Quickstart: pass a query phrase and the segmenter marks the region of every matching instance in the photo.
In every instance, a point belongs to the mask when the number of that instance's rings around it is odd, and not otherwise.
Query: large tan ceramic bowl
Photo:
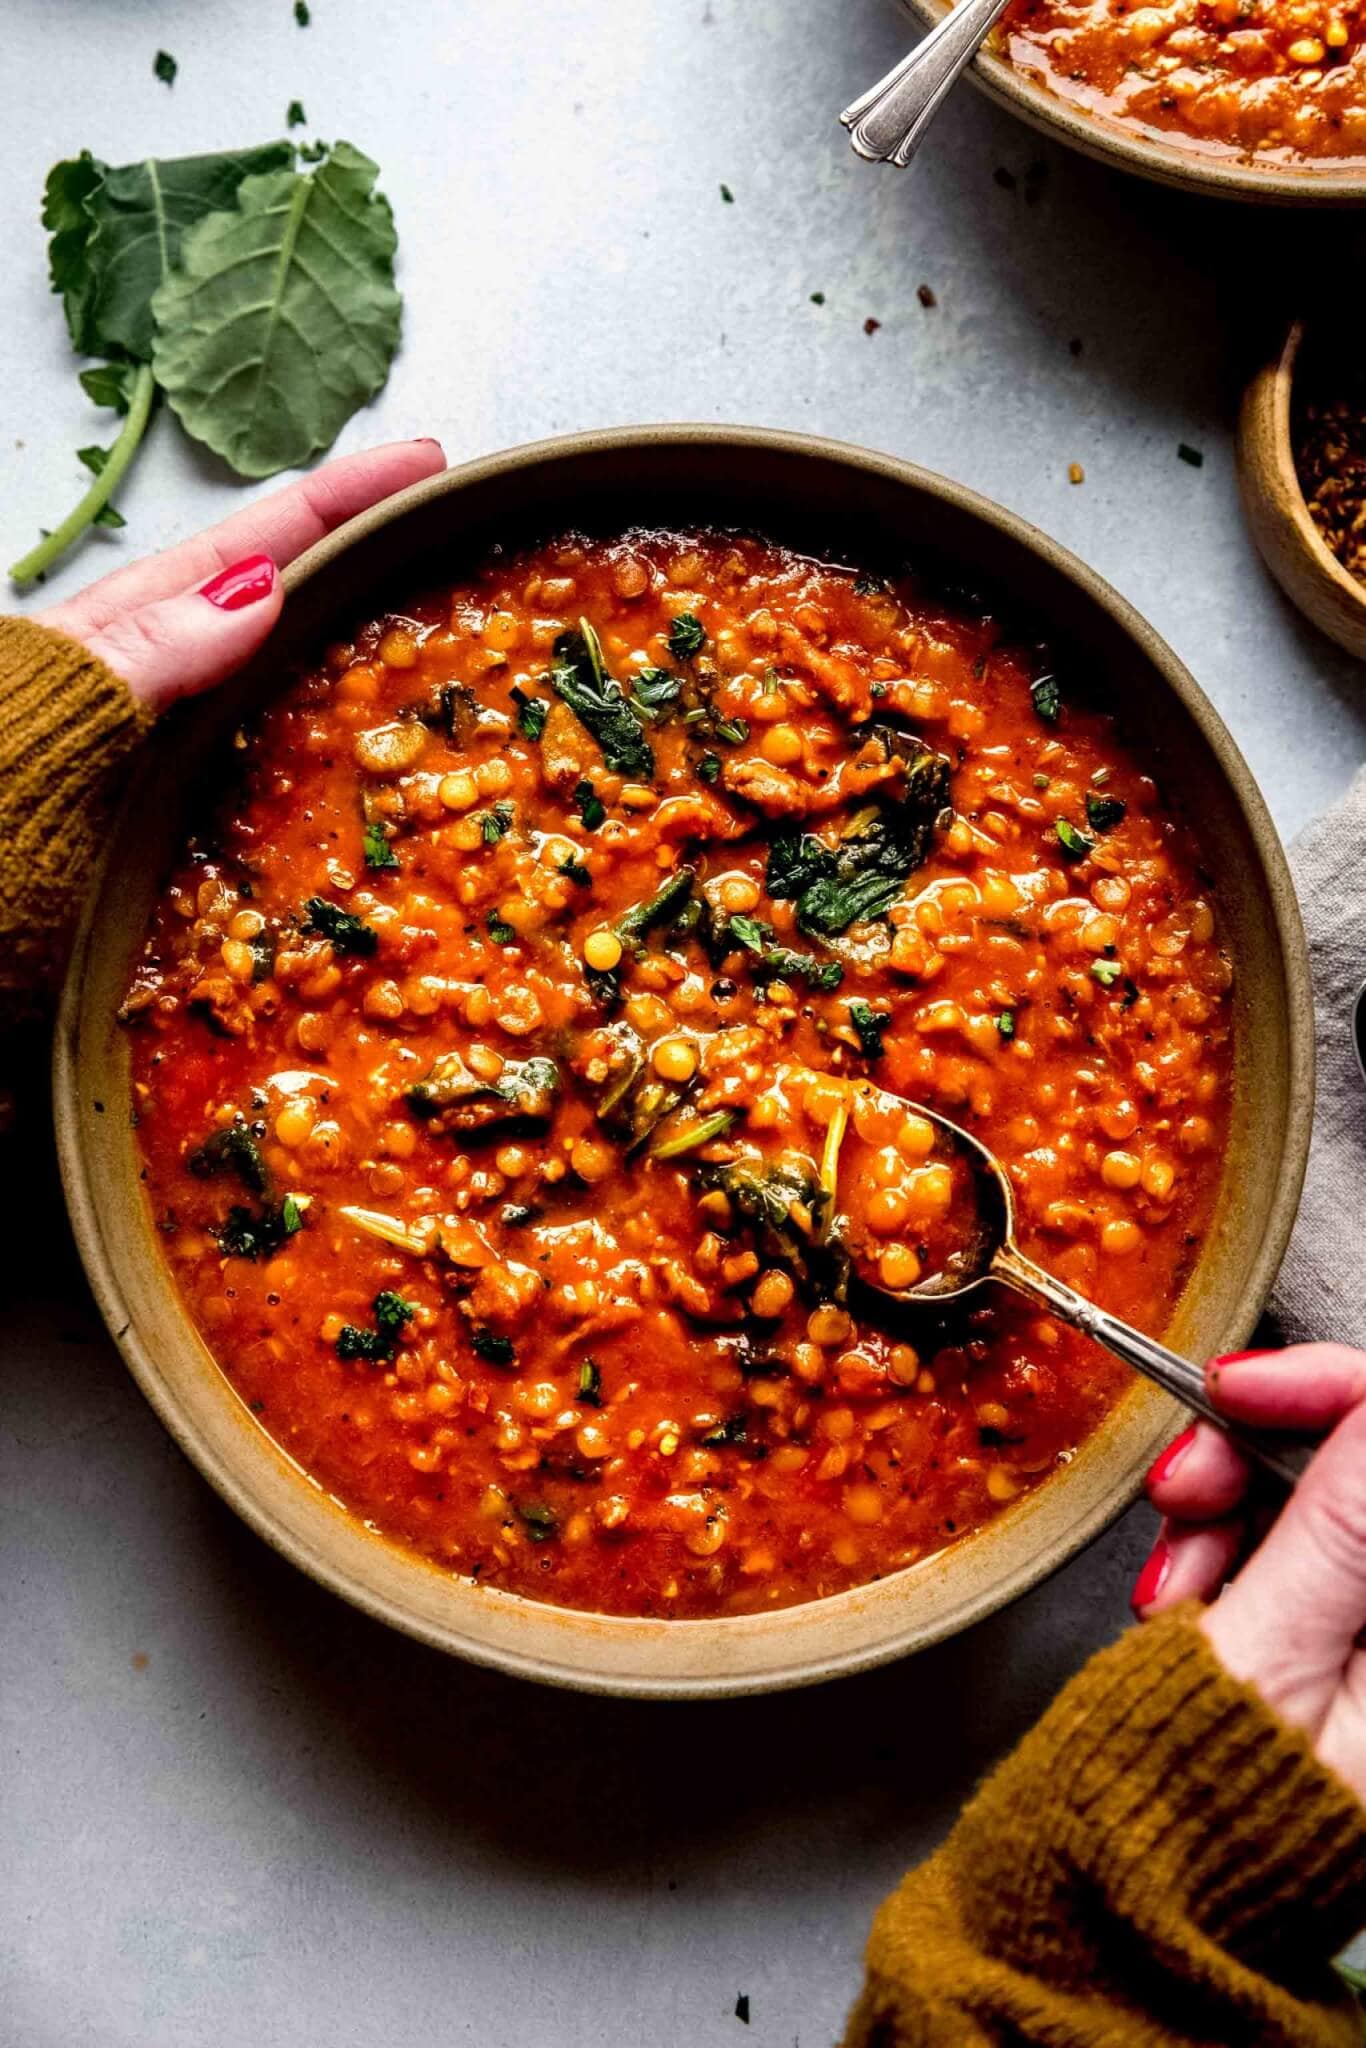
[[[1072,1464],[991,1526],[948,1552],[861,1590],[759,1616],[676,1622],[598,1616],[556,1608],[444,1574],[369,1534],[274,1447],[213,1363],[173,1290],[141,1188],[130,1114],[126,1034],[113,1020],[161,878],[171,861],[202,774],[225,756],[243,710],[278,687],[290,664],[433,569],[453,577],[488,546],[571,525],[607,528],[688,517],[755,527],[812,550],[882,562],[900,552],[939,563],[1048,632],[1065,667],[1107,690],[1170,793],[1198,823],[1236,965],[1238,1052],[1229,1153],[1215,1217],[1167,1335],[1195,1356],[1239,1345],[1251,1330],[1286,1243],[1307,1154],[1312,1090],[1310,1008],[1302,933],[1278,839],[1244,763],[1210,705],[1164,643],[1096,575],[1022,522],[962,488],[908,464],[834,444],[768,432],[696,426],[621,430],[547,443],[480,460],[419,485],[321,543],[288,572],[289,603],[265,658],[237,682],[163,729],[113,832],[106,865],[80,931],[61,1009],[55,1063],[56,1114],[64,1179],[78,1243],[100,1307],[135,1377],[176,1440],[252,1527],[314,1577],[371,1613],[438,1647],[514,1673],[599,1691],[652,1696],[725,1695],[810,1682],[896,1657],[957,1631],[1014,1598],[1092,1539],[1133,1496],[1142,1470],[1179,1417],[1173,1402],[1137,1384]]]
[[[1256,156],[1242,156],[1212,144],[1164,139],[1135,125],[1073,105],[1036,78],[1016,68],[1003,56],[988,48],[976,58],[967,74],[986,95],[1036,128],[1105,163],[1164,185],[1207,196],[1281,205],[1366,205],[1366,163],[1286,163]],[[901,7],[928,29],[948,11],[949,0],[898,0]]]

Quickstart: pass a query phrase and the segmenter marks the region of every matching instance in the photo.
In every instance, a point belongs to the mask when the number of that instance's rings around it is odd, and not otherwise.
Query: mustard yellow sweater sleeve
[[[150,714],[134,700],[125,684],[82,646],[60,633],[20,617],[0,617],[0,1029],[37,1012],[60,978],[72,926],[127,759],[150,722]]]
[[[1177,1609],[1096,1656],[976,1795],[943,1848],[881,1906],[868,1944],[865,1988],[847,2026],[849,2048],[1299,2048],[1347,2048],[1363,2039],[1360,2012],[1329,1960],[1366,1922],[1366,1811],[1294,1733],[1218,1665],[1192,1611]]]

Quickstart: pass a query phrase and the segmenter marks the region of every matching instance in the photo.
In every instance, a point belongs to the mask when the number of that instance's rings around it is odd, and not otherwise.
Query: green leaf
[[[598,637],[587,621],[580,619],[580,631],[560,634],[555,643],[556,664],[549,673],[550,685],[597,742],[609,771],[640,781],[652,780],[655,770],[654,752],[620,685],[606,673]]]
[[[1031,697],[1036,714],[1046,723],[1057,724],[1060,717],[1062,702],[1061,689],[1056,677],[1050,674],[1037,679],[1031,686]]]
[[[381,822],[374,820],[365,825],[363,835],[364,861],[368,869],[378,871],[395,871],[399,869],[399,860]]]
[[[685,611],[677,615],[672,622],[668,637],[668,645],[671,653],[678,659],[688,659],[700,652],[705,644],[705,631],[700,621],[694,613]]]
[[[518,719],[520,728],[527,738],[533,741],[539,740],[543,732],[550,706],[545,699],[527,696],[519,687],[514,686],[510,694],[518,706]]]
[[[96,276],[89,261],[89,244],[95,232],[95,221],[87,203],[106,177],[106,167],[85,151],[77,158],[58,162],[48,171],[41,221],[49,233],[49,274],[51,290],[61,295],[73,348],[83,353],[97,353],[101,349],[90,318]]]
[[[890,1012],[874,1010],[864,999],[853,999],[848,1002],[850,1021],[859,1039],[861,1052],[866,1059],[874,1060],[882,1056],[884,1034],[892,1023]]]
[[[489,938],[496,944],[501,946],[514,943],[517,935],[514,927],[504,919],[494,910],[490,910],[487,914],[485,922]]]
[[[713,784],[719,779],[722,764],[719,756],[712,752],[707,752],[700,757],[696,765],[696,771],[700,779],[709,784]]]
[[[374,929],[352,913],[326,899],[315,896],[307,900],[304,929],[329,939],[338,954],[370,955],[374,953],[378,944],[378,935]]]
[[[154,343],[153,296],[181,260],[185,235],[209,215],[232,207],[244,179],[275,171],[283,175],[294,159],[291,145],[282,141],[239,152],[167,160],[151,159],[113,169],[98,164],[99,180],[83,194],[82,207],[92,226],[83,250],[89,295],[87,324],[73,340],[84,352],[128,356],[140,361],[152,360]],[[65,248],[64,273],[75,273],[76,250],[73,242]],[[57,252],[49,250],[56,288]]]
[[[1093,849],[1095,843],[1067,819],[1057,819],[1055,828],[1057,840],[1065,857],[1072,861],[1082,861]]]
[[[472,1333],[471,1346],[477,1356],[489,1363],[505,1367],[514,1365],[516,1361],[515,1347],[511,1339],[481,1326]]]
[[[596,793],[591,782],[585,778],[580,781],[574,792],[574,802],[578,806],[581,821],[585,830],[591,832],[600,828],[606,817],[606,807]]]
[[[103,363],[80,373],[79,382],[94,405],[111,409],[123,416],[129,411],[136,366],[127,362]]]
[[[326,161],[308,175],[279,170],[244,179],[236,193],[236,208],[199,221],[182,239],[179,270],[156,290],[154,364],[158,382],[187,432],[219,454],[239,475],[260,478],[303,464],[330,445],[351,414],[382,387],[399,342],[401,301],[392,281],[396,237],[389,202],[373,190],[378,166],[346,142],[338,142]]]
[[[154,60],[153,70],[155,77],[169,87],[174,84],[179,68],[176,59],[164,50],[158,50]]]
[[[1098,833],[1107,833],[1116,827],[1127,815],[1127,805],[1122,799],[1099,795],[1092,791],[1088,791],[1085,798],[1085,807],[1089,825]]]
[[[480,814],[479,820],[482,840],[486,844],[496,844],[505,837],[513,824],[515,813],[513,804],[507,800],[499,800],[487,811]]]
[[[1123,973],[1122,962],[1116,959],[1096,958],[1091,962],[1090,973],[1106,989],[1113,987]]]
[[[311,21],[311,12],[306,0],[295,0],[294,10],[294,17],[297,24],[301,29],[309,26]]]

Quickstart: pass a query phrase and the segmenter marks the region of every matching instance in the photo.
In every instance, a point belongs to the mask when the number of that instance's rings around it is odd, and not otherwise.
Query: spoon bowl
[[[939,1152],[935,1199],[941,1213],[930,1223],[925,1250],[929,1261],[903,1253],[907,1284],[888,1285],[886,1252],[870,1272],[870,1253],[855,1216],[865,1176],[849,1174],[856,1155],[844,1146],[851,1110],[832,1119],[821,1175],[829,1203],[824,1232],[847,1256],[851,1279],[866,1304],[904,1310],[918,1306],[939,1309],[968,1298],[995,1280],[1091,1337],[1236,1440],[1253,1459],[1293,1488],[1316,1449],[1313,1440],[1283,1432],[1235,1432],[1209,1400],[1202,1369],[1091,1301],[1025,1256],[1017,1243],[1013,1189],[1002,1163],[980,1140],[941,1113],[898,1097],[867,1080],[851,1084],[851,1101],[886,1110],[886,1121],[924,1162],[928,1157],[920,1126],[928,1127]],[[1362,1056],[1361,1026],[1366,1025],[1366,990],[1363,986],[1356,1007],[1358,1057]],[[851,1199],[841,1203],[841,1186]]]

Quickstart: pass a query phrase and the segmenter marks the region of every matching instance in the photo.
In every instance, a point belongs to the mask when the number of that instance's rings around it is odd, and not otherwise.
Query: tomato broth
[[[446,1570],[544,1600],[622,1614],[693,1617],[751,1612],[842,1591],[944,1550],[1065,1465],[1125,1389],[1124,1367],[1022,1301],[991,1291],[954,1318],[917,1309],[874,1318],[846,1288],[839,1230],[848,1223],[890,1287],[909,1286],[947,1230],[955,1185],[917,1101],[965,1124],[1003,1158],[1026,1251],[1112,1309],[1158,1332],[1178,1295],[1218,1188],[1232,1047],[1231,966],[1194,840],[1106,710],[1104,679],[1068,675],[974,600],[946,597],[908,571],[887,579],[728,532],[644,530],[493,554],[468,578],[367,623],[284,689],[239,739],[236,777],[162,892],[124,1007],[144,1181],[173,1276],[212,1354],[263,1428],[357,1518]]]

